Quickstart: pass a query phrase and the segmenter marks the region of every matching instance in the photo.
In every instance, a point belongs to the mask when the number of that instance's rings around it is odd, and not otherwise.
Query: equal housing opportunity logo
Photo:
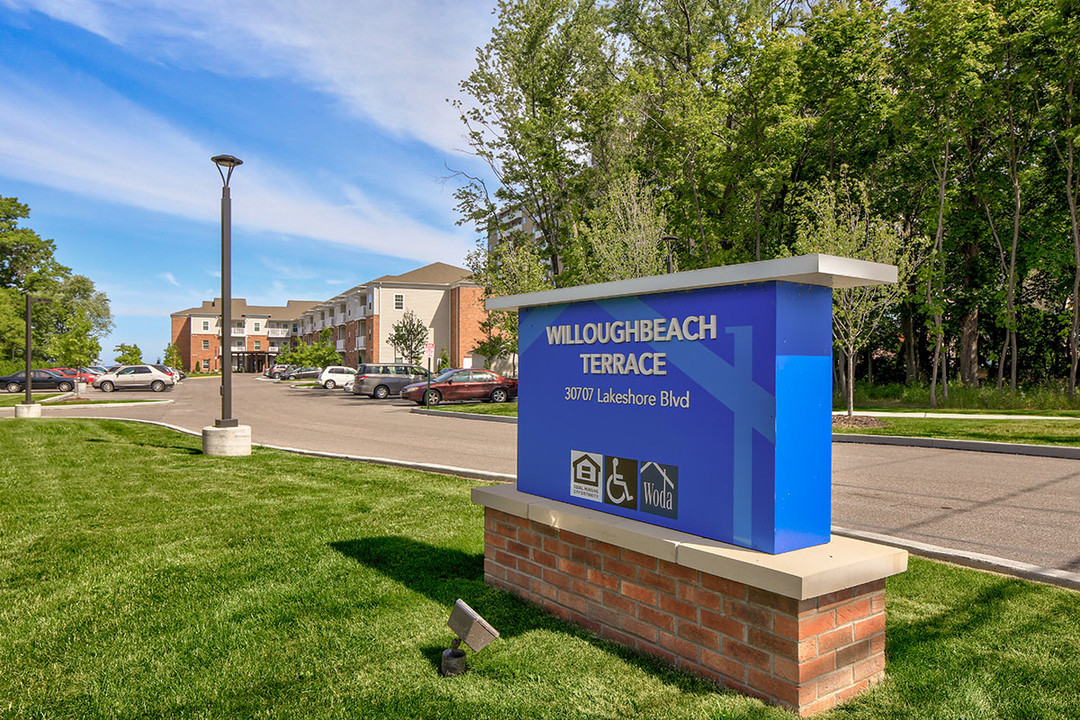
[[[576,450],[570,450],[570,495],[595,502],[601,502],[628,509],[637,510],[674,519],[678,517],[678,466]]]

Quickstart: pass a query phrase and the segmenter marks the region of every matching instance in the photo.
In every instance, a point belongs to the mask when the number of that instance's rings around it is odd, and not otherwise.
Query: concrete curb
[[[943,547],[911,540],[870,532],[854,530],[833,525],[832,530],[834,534],[883,544],[904,549],[918,556],[945,561],[955,564],[1065,587],[1073,589],[1080,589],[1080,574],[983,554]]]
[[[833,433],[832,439],[834,443],[852,443],[920,447],[955,450],[1010,454],[1063,459],[1080,459],[1080,447],[1064,447],[1028,444],[934,438],[924,438],[900,436],[886,436],[855,434],[839,434]]]
[[[415,414],[459,418],[473,420],[479,420],[493,422],[511,423],[516,424],[518,418],[505,416],[485,415],[476,413],[458,412],[453,411],[433,410],[422,408],[414,408],[409,411]]]

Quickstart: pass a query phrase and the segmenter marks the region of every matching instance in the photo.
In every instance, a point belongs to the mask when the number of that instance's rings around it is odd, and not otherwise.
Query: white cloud
[[[207,146],[92,79],[83,77],[78,85],[60,90],[44,89],[28,79],[9,72],[0,87],[0,167],[4,175],[105,200],[207,222],[216,222],[219,216],[220,181],[208,159],[215,153]],[[350,197],[348,207],[332,203],[307,188],[293,175],[275,167],[267,158],[249,156],[232,177],[233,226],[253,231],[337,242],[388,255],[423,261],[440,260],[459,263],[471,242],[467,232],[442,230],[422,224],[386,205],[373,202],[355,188],[339,188]]]
[[[338,0],[234,0],[226,3],[215,0],[1,0],[17,8],[37,10],[101,36],[139,56],[181,66],[192,66],[222,74],[287,78],[337,97],[346,109],[399,136],[412,137],[446,151],[465,146],[457,114],[445,99],[458,96],[457,84],[473,67],[475,48],[487,41],[492,25],[491,2],[436,0],[355,0],[343,3]]]
[[[159,278],[167,282],[176,287],[181,287],[180,283],[176,279],[174,275],[170,272],[166,272],[159,274]]]

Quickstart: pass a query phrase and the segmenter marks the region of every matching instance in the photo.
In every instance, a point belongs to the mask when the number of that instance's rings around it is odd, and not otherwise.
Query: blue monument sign
[[[895,267],[829,256],[813,255],[489,300],[488,309],[520,309],[519,355],[518,490],[524,492],[770,553],[779,553],[829,542],[831,513],[832,288],[895,281]]]

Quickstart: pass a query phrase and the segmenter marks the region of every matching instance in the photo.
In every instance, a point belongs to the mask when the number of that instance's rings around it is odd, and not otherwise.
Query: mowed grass
[[[15,405],[22,404],[25,400],[25,394],[22,392],[18,393],[0,395],[0,407],[14,407]],[[56,392],[32,392],[32,402],[40,402],[48,398],[55,397],[61,394]]]
[[[792,714],[728,692],[650,659],[605,643],[483,583],[483,512],[468,500],[472,480],[258,450],[249,458],[202,457],[199,439],[132,422],[45,420],[0,422],[0,715],[9,718],[679,718],[780,719]],[[1080,593],[914,559],[909,571],[888,583],[888,680],[826,718],[1074,718],[1080,716]],[[502,632],[502,638],[469,659],[471,671],[453,679],[437,675],[438,658],[452,638],[445,619],[460,596]]]
[[[834,433],[943,438],[1029,444],[1065,446],[1080,446],[1080,420],[1063,419],[1033,420],[1018,416],[1010,419],[991,420],[960,418],[906,418],[884,417],[879,418],[886,425],[875,428],[835,428]]]
[[[509,417],[517,417],[518,413],[518,406],[516,401],[501,403],[484,402],[478,403],[457,403],[441,404],[429,409],[485,415],[491,415]]]

